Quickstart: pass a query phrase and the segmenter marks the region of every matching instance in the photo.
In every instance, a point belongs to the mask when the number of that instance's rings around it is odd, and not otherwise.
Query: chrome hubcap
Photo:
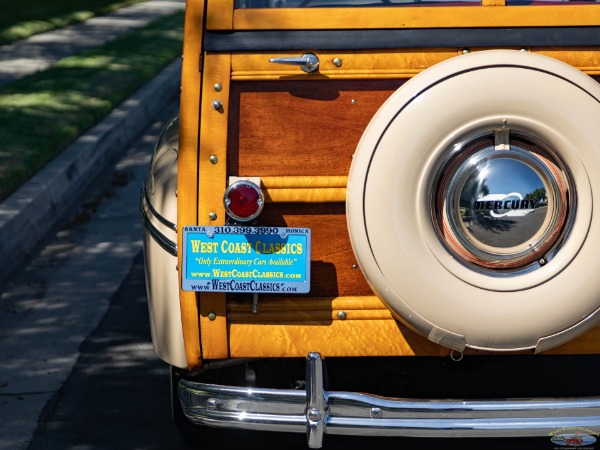
[[[481,134],[455,145],[442,165],[432,189],[431,202],[432,219],[439,238],[445,246],[459,261],[477,271],[498,274],[514,274],[534,270],[546,264],[558,250],[566,237],[574,218],[575,210],[575,199],[573,182],[566,168],[551,149],[534,138],[525,134],[504,128]]]

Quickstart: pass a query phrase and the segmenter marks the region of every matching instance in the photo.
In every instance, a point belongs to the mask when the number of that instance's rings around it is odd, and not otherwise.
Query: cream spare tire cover
[[[600,196],[600,86],[588,76],[563,62],[527,52],[498,50],[466,54],[433,66],[401,86],[376,113],[363,135],[353,160],[348,183],[347,212],[352,245],[361,269],[375,292],[399,319],[433,341],[460,351],[467,347],[492,350],[547,349],[572,339],[595,325],[600,314],[600,222],[593,212]]]

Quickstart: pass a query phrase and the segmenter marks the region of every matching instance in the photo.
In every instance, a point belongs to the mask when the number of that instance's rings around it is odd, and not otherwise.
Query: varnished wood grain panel
[[[437,356],[449,354],[449,350],[431,342],[415,334],[394,320],[363,320],[347,321],[335,320],[328,323],[303,323],[292,325],[270,324],[244,324],[232,323],[228,324],[230,336],[230,353],[232,357],[304,357],[310,352],[318,352],[324,357],[420,355]]]
[[[325,298],[309,297],[292,297],[280,298],[260,295],[258,313],[251,313],[251,301],[232,299],[227,304],[231,355],[237,357],[259,357],[302,356],[311,351],[317,351],[326,356],[449,356],[452,351],[428,340],[394,319],[384,304],[374,296]],[[544,354],[600,354],[600,325],[582,336]],[[493,355],[495,352],[466,349],[464,355]],[[532,355],[532,350],[504,353],[509,354]],[[337,314],[342,311],[346,314],[342,320]]]
[[[311,229],[312,237],[311,290],[309,296],[319,296],[372,295],[372,291],[369,287],[360,270],[355,268],[356,262],[350,243],[345,214],[345,203],[328,203],[326,204],[267,204],[260,217],[261,222],[270,226],[293,227],[307,227]]]
[[[316,176],[347,175],[350,167],[352,156],[364,130],[374,114],[388,97],[400,86],[402,80],[342,81],[317,80],[313,81],[245,82],[234,82],[231,86],[230,114],[228,144],[228,174],[239,176],[296,176],[307,175]]]
[[[405,50],[401,51],[389,49],[362,51],[338,51],[317,50],[315,54],[320,60],[318,73],[307,74],[293,66],[274,64],[270,62],[270,58],[279,58],[289,56],[289,52],[259,53],[232,53],[232,81],[263,81],[270,80],[285,81],[314,79],[327,80],[353,80],[354,88],[361,89],[361,85],[355,84],[361,80],[398,80],[410,78],[437,63],[462,54],[462,49],[450,48],[428,48],[417,51]],[[336,60],[341,61],[338,65],[334,64]]]
[[[557,26],[587,26],[600,24],[600,5],[594,3],[570,5],[566,2],[562,4],[529,6],[478,6],[411,7],[345,8],[295,8],[239,9],[235,11],[233,28],[237,30],[278,29],[298,29],[299,25],[304,29],[346,29],[350,27],[369,29],[420,28],[488,27]],[[486,0],[486,5],[495,3]]]
[[[412,331],[400,322],[391,319],[367,320],[335,320],[319,322],[281,323],[229,323],[230,353],[232,357],[305,357],[307,353],[316,351],[327,357],[340,356],[446,356],[452,354],[451,350],[432,342]],[[585,335],[563,346],[557,348],[546,354],[600,354],[598,342],[600,327],[596,327]],[[493,355],[494,352],[467,349],[464,355]],[[508,354],[532,355],[530,351],[503,353]]]

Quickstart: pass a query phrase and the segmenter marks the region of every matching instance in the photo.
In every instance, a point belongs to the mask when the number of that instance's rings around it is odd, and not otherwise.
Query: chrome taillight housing
[[[264,196],[259,186],[255,183],[249,180],[237,180],[230,185],[225,192],[224,197],[224,205],[227,215],[238,222],[247,222],[252,220],[259,216],[262,211],[264,204]]]

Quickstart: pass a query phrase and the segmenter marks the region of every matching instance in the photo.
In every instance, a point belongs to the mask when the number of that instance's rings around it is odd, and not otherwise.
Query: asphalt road
[[[32,450],[69,449],[183,449],[188,447],[182,444],[170,418],[169,368],[155,357],[151,345],[146,302],[142,256],[138,254],[125,283],[111,300],[109,309],[96,330],[81,346],[81,354],[74,369],[63,386],[46,406],[33,440],[28,448]]]

